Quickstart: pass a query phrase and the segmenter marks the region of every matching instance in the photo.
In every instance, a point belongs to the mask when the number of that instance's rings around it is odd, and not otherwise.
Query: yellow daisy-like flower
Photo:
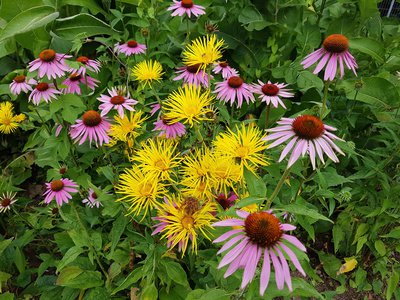
[[[118,114],[114,116],[115,122],[110,128],[109,135],[114,140],[126,142],[129,140],[134,140],[139,134],[138,129],[140,129],[143,123],[148,117],[142,117],[144,112],[140,111],[130,111],[129,118],[126,113],[122,119]]]
[[[156,230],[152,233],[155,234],[160,232],[163,234],[161,238],[167,238],[169,248],[174,248],[177,244],[183,256],[187,249],[189,240],[192,242],[191,251],[197,254],[198,236],[200,234],[210,241],[210,231],[212,230],[211,223],[216,220],[213,214],[216,210],[216,204],[210,201],[202,204],[195,198],[191,197],[183,198],[179,196],[172,195],[172,199],[170,201],[166,201],[159,207],[157,219],[161,222],[156,225]]]
[[[143,84],[145,87],[147,84],[151,85],[152,81],[160,81],[161,77],[164,73],[163,71],[162,73],[162,68],[161,64],[157,61],[149,60],[145,60],[135,65],[133,69],[132,70],[132,74],[133,78]]]
[[[188,124],[192,127],[195,123],[199,123],[204,120],[209,120],[206,116],[206,114],[213,111],[210,106],[214,98],[214,96],[210,94],[209,90],[203,92],[200,86],[190,85],[185,85],[183,89],[179,87],[178,91],[175,91],[170,94],[168,99],[163,106],[165,113],[165,118],[171,119]]]
[[[235,184],[238,183],[241,179],[242,174],[240,165],[230,158],[224,155],[220,155],[216,154],[214,158],[214,162],[211,166],[211,175],[214,179],[214,189],[216,194],[223,193],[227,195],[231,189],[236,193],[236,188]]]
[[[262,152],[268,147],[263,140],[264,134],[259,128],[252,124],[246,126],[243,122],[240,129],[237,125],[235,134],[229,127],[228,132],[219,134],[214,142],[215,150],[217,154],[229,157],[240,165],[242,176],[245,167],[252,172],[255,172],[254,168],[260,166],[265,166],[269,164],[264,157]]]
[[[143,213],[143,218],[146,216],[149,210],[159,206],[159,200],[166,194],[165,186],[156,178],[145,175],[140,169],[133,167],[124,171],[126,172],[120,176],[119,184],[116,188],[118,194],[125,195],[117,200],[127,202],[130,206],[127,213],[136,215]]]
[[[19,127],[19,123],[20,123],[25,120],[25,116],[24,114],[14,115],[13,108],[13,106],[11,102],[2,102],[4,103],[0,103],[0,133],[4,134],[8,134],[12,133]]]
[[[182,179],[180,183],[183,187],[182,192],[186,195],[190,195],[198,198],[207,200],[213,198],[213,191],[212,189],[215,184],[214,179],[211,173],[212,168],[214,163],[214,159],[208,148],[206,148],[201,150],[197,150],[194,155],[189,155],[185,158],[184,163],[182,167]]]
[[[206,36],[200,37],[195,40],[189,45],[186,48],[182,53],[183,57],[183,61],[185,65],[193,66],[194,65],[200,64],[199,70],[202,69],[205,71],[208,65],[212,64],[219,60],[222,56],[222,51],[224,40],[217,40],[216,35],[208,35]]]
[[[171,175],[174,175],[174,169],[179,165],[180,159],[175,153],[177,145],[174,141],[168,140],[157,140],[155,143],[152,139],[148,139],[146,144],[142,143],[142,149],[138,150],[136,154],[132,159],[135,161],[139,162],[139,165],[142,170],[147,176],[164,180],[174,181],[171,177]]]

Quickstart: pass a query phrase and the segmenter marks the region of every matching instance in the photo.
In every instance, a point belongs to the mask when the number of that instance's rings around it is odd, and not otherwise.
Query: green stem
[[[150,85],[152,91],[157,100],[160,105],[161,106],[162,106],[162,102],[160,98],[154,88],[153,85]]]
[[[291,167],[288,167],[284,172],[277,185],[275,189],[272,194],[267,201],[264,207],[264,210],[268,210],[270,207],[273,201],[276,197],[280,191],[284,183],[290,172]]]
[[[39,113],[37,109],[35,109],[35,111],[39,118],[42,124],[45,128],[49,135],[51,135],[50,129],[48,128],[45,122]]]
[[[190,41],[190,33],[191,35],[190,28],[190,21],[188,17],[186,17],[187,24],[187,28],[186,41]]]
[[[268,129],[269,118],[270,116],[270,110],[271,106],[269,103],[266,108],[266,112],[265,125],[265,129]]]
[[[204,142],[204,139],[200,131],[199,125],[198,124],[194,124],[195,133],[197,138],[200,143]]]
[[[320,118],[321,120],[325,117],[324,116],[326,110],[328,94],[330,82],[328,81],[326,81],[324,85],[324,95],[321,109],[320,114]]]

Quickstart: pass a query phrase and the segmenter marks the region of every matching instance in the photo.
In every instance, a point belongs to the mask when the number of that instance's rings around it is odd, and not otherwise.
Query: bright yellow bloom
[[[128,210],[130,215],[132,213],[136,216],[143,213],[143,219],[147,214],[149,209],[152,209],[156,207],[160,204],[158,200],[163,198],[166,192],[165,187],[159,180],[158,178],[150,177],[144,174],[141,170],[136,167],[134,167],[125,170],[125,173],[120,176],[119,184],[116,188],[118,193],[124,196],[116,201],[124,201],[131,205]]]
[[[222,58],[222,54],[221,51],[223,47],[224,41],[223,39],[217,40],[216,35],[208,35],[204,37],[200,37],[195,40],[189,45],[185,49],[182,54],[184,64],[190,66],[200,64],[199,70],[202,69],[205,71],[208,65],[212,64]]]
[[[14,115],[13,110],[13,106],[11,102],[2,102],[4,103],[0,103],[0,133],[5,134],[9,134],[13,132],[19,127],[19,123],[20,123],[25,120],[25,116],[24,114]]]
[[[224,155],[218,155],[218,154],[214,156],[214,161],[210,168],[211,175],[214,179],[214,189],[217,195],[221,193],[228,194],[231,188],[236,194],[236,188],[235,184],[239,182],[242,174],[240,165],[238,165],[235,161],[228,157]]]
[[[139,162],[139,166],[142,170],[147,176],[155,178],[159,178],[162,180],[167,180],[174,181],[171,177],[171,175],[174,175],[174,169],[179,165],[180,159],[177,154],[175,154],[177,145],[174,141],[168,140],[157,140],[155,143],[152,139],[148,139],[146,145],[144,142],[142,145],[142,149],[138,150],[136,154],[132,158],[132,160]]]
[[[211,223],[216,220],[213,214],[216,210],[216,204],[210,201],[202,204],[195,198],[191,197],[183,198],[179,196],[172,195],[171,201],[167,201],[160,206],[158,210],[158,220],[162,223],[158,224],[156,232],[162,232],[162,238],[167,238],[169,248],[172,248],[178,245],[179,249],[182,253],[182,257],[184,255],[188,246],[189,240],[192,241],[191,250],[197,254],[198,236],[201,233],[206,239],[210,240]]]
[[[268,163],[264,157],[263,152],[267,147],[265,143],[262,139],[264,137],[263,133],[259,128],[252,124],[246,126],[243,122],[240,129],[237,125],[235,134],[229,127],[228,132],[219,134],[214,142],[215,152],[220,155],[229,157],[240,165],[242,174],[243,176],[244,168],[245,167],[253,173],[255,172],[255,167],[268,165]]]
[[[183,187],[182,192],[186,195],[190,195],[198,198],[207,200],[213,198],[213,191],[212,189],[215,184],[214,179],[211,173],[212,168],[214,163],[214,159],[208,148],[206,148],[201,150],[197,150],[194,155],[189,155],[185,158],[184,163],[182,167],[182,175],[181,184]]]
[[[215,96],[210,95],[210,90],[202,91],[200,86],[197,87],[193,85],[185,85],[183,89],[179,87],[178,91],[174,91],[170,94],[168,99],[163,106],[165,113],[165,118],[172,119],[177,121],[181,121],[186,124],[189,124],[191,128],[195,122],[199,123],[204,120],[210,120],[206,117],[206,113],[213,112],[212,108],[210,106]]]
[[[143,113],[142,111],[130,111],[129,118],[126,113],[122,119],[117,113],[114,117],[116,123],[112,125],[109,132],[108,131],[109,136],[113,138],[113,140],[121,141],[126,142],[134,140],[139,134],[138,129],[140,129],[143,123],[148,117],[142,117]]]
[[[162,68],[161,64],[157,61],[149,60],[145,60],[135,65],[133,69],[132,70],[132,75],[135,79],[146,86],[147,84],[151,85],[152,81],[160,81],[161,77],[164,73],[162,72]]]

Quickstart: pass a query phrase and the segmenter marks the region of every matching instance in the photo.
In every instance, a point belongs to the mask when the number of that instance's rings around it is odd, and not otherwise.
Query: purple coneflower
[[[61,94],[61,92],[56,89],[55,88],[53,84],[44,82],[39,82],[35,87],[31,94],[29,95],[28,100],[33,102],[35,105],[39,105],[42,99],[47,103],[50,102],[52,98],[56,99],[56,94]]]
[[[90,207],[91,208],[97,207],[98,208],[101,206],[103,206],[101,202],[98,200],[97,199],[98,197],[94,190],[90,188],[89,190],[88,197],[81,202],[87,205],[86,206]]]
[[[290,141],[283,150],[278,162],[282,161],[293,148],[293,150],[288,163],[288,167],[292,166],[297,161],[301,155],[304,156],[307,152],[310,157],[313,169],[315,169],[316,163],[316,153],[321,161],[325,164],[323,156],[324,152],[333,162],[340,162],[333,150],[335,150],[341,154],[346,155],[334,144],[333,140],[344,141],[329,131],[336,131],[336,128],[324,124],[318,117],[310,115],[303,115],[296,118],[283,118],[277,122],[280,126],[267,130],[267,132],[273,132],[262,139],[269,142],[275,140],[274,142],[268,145],[269,149],[279,145],[290,139]]]
[[[5,192],[7,193],[3,193],[1,197],[0,195],[0,213],[3,213],[11,209],[11,207],[16,201],[17,203],[17,199],[15,199],[16,193],[10,192]]]
[[[29,63],[29,72],[34,72],[32,71],[38,70],[38,77],[41,78],[46,75],[49,80],[55,78],[64,76],[65,72],[71,68],[65,63],[65,59],[72,57],[69,55],[56,53],[53,49],[46,49],[39,54],[39,58]]]
[[[233,76],[239,76],[239,74],[237,70],[229,66],[230,65],[226,62],[218,62],[214,68],[213,69],[214,74],[221,74],[224,80],[225,79],[226,79]]]
[[[237,106],[239,109],[242,105],[244,99],[248,105],[249,101],[254,102],[255,100],[251,90],[251,86],[245,83],[244,83],[243,79],[238,76],[231,76],[226,80],[222,82],[216,83],[216,88],[214,93],[217,93],[217,98],[225,102],[230,102],[232,107],[237,98]]]
[[[152,123],[156,126],[153,130],[154,131],[160,131],[159,137],[164,136],[166,137],[164,138],[170,139],[174,139],[174,138],[183,136],[186,132],[185,127],[182,123],[179,122],[171,123],[170,122],[167,118],[163,117],[161,119],[156,122]]]
[[[183,84],[192,84],[196,86],[198,86],[202,85],[207,88],[208,86],[208,74],[203,71],[204,70],[199,69],[200,65],[201,64],[195,64],[197,65],[179,67],[177,72],[175,73],[180,75],[172,79],[175,81],[183,79]]]
[[[83,75],[83,73],[79,74],[80,73],[72,73],[62,84],[67,86],[66,88],[62,88],[61,91],[65,94],[75,94],[81,95],[81,91],[80,84],[86,85],[87,87],[93,91],[94,91],[96,86],[99,81],[93,78],[88,75]]]
[[[55,197],[57,205],[61,206],[64,202],[67,203],[70,201],[68,200],[73,198],[72,197],[71,193],[75,193],[79,190],[77,190],[78,186],[75,182],[69,179],[63,178],[64,179],[54,180],[49,183],[46,183],[46,187],[47,189],[43,195],[44,196],[46,196],[44,200],[45,204],[49,204]]]
[[[128,42],[121,44],[116,44],[114,49],[118,54],[121,53],[126,54],[124,55],[128,56],[139,54],[144,54],[147,48],[145,44],[139,44],[137,41],[133,40],[129,40]]]
[[[80,145],[83,144],[89,137],[89,143],[95,142],[96,146],[100,145],[100,146],[104,143],[109,143],[109,138],[107,134],[109,130],[111,125],[105,117],[103,117],[97,112],[93,110],[89,110],[84,113],[81,119],[76,120],[76,124],[71,125],[70,134],[71,138]]]
[[[318,61],[319,61],[313,73],[316,74],[320,72],[326,65],[324,77],[324,80],[333,80],[336,75],[337,71],[337,63],[339,60],[340,74],[341,79],[344,75],[344,63],[346,64],[347,68],[352,70],[357,77],[355,68],[359,68],[354,58],[348,50],[349,46],[349,42],[347,38],[340,34],[332,34],[327,37],[323,42],[323,46],[319,49],[313,52],[307,56],[305,58],[301,63],[305,69],[309,67]]]
[[[243,279],[241,285],[242,290],[254,279],[256,268],[262,256],[263,262],[260,277],[260,294],[263,295],[269,283],[271,271],[271,262],[274,269],[277,287],[281,290],[286,283],[290,291],[292,291],[292,285],[290,271],[287,261],[284,254],[286,254],[299,272],[305,276],[305,272],[301,266],[298,259],[295,254],[286,244],[290,244],[305,252],[306,248],[296,237],[286,234],[283,232],[293,230],[297,227],[289,224],[281,224],[278,218],[270,211],[266,212],[264,211],[251,213],[239,210],[238,209],[237,214],[241,219],[236,218],[220,221],[213,224],[213,226],[239,226],[239,229],[232,229],[213,241],[214,243],[221,242],[231,239],[223,245],[218,254],[232,248],[222,259],[218,267],[218,269],[230,264],[223,278],[228,277],[240,268],[244,269]]]
[[[192,14],[197,17],[201,15],[205,14],[205,12],[204,7],[199,5],[195,5],[193,1],[191,0],[183,0],[181,1],[173,0],[174,4],[173,4],[166,10],[170,11],[173,10],[171,16],[182,16],[186,13],[189,18]]]
[[[152,108],[150,112],[151,116],[153,116],[157,111],[161,109],[161,105],[158,103],[156,103],[150,106]]]
[[[80,67],[77,69],[72,68],[70,69],[69,70],[70,73],[75,73],[79,74],[83,76],[85,75],[87,70],[97,73],[100,71],[100,62],[99,62],[96,60],[89,59],[88,57],[84,56],[79,56],[76,60],[79,64],[80,62]]]
[[[99,98],[97,98],[100,102],[104,102],[98,108],[103,111],[101,111],[101,116],[103,116],[107,114],[111,109],[116,109],[118,112],[120,117],[123,118],[124,116],[124,108],[130,111],[134,111],[134,108],[132,106],[137,105],[138,101],[129,98],[129,93],[127,97],[123,96],[116,88],[112,88],[110,89],[112,90],[108,89],[109,96],[101,94]]]
[[[227,195],[223,193],[218,194],[218,195],[215,199],[224,210],[226,210],[233,206],[238,198],[238,196],[233,192],[229,192],[228,195]]]
[[[22,75],[19,75],[15,76],[11,84],[10,85],[10,90],[12,94],[17,95],[19,95],[23,90],[26,94],[28,91],[32,91],[32,89],[31,85],[37,84],[36,80],[32,79],[27,79],[26,76]]]
[[[294,96],[290,89],[284,88],[289,84],[279,83],[274,84],[268,81],[268,83],[264,83],[260,80],[258,80],[258,84],[253,84],[253,93],[261,95],[259,97],[263,103],[265,101],[267,105],[272,104],[276,109],[279,103],[284,109],[287,109],[280,97],[286,98],[290,98]]]

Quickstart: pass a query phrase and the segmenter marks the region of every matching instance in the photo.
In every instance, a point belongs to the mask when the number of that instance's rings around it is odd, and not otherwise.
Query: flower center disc
[[[127,46],[130,48],[136,48],[138,44],[135,40],[131,40],[127,42]]]
[[[277,86],[274,84],[264,84],[262,87],[262,91],[265,95],[270,96],[274,96],[278,94],[279,90],[278,86]]]
[[[96,193],[94,191],[91,196],[92,198],[97,199],[98,197]]]
[[[14,80],[15,82],[20,83],[24,82],[26,77],[23,75],[19,75],[15,77]]]
[[[233,76],[228,79],[228,85],[233,88],[238,88],[242,86],[243,82],[243,80],[239,77],[237,76]]]
[[[102,120],[102,119],[99,113],[93,110],[86,111],[83,115],[82,119],[84,124],[89,127],[94,127],[100,124]]]
[[[144,183],[140,189],[140,193],[144,196],[149,197],[147,196],[151,196],[152,192],[152,185],[148,183]]]
[[[192,217],[190,216],[184,216],[181,221],[182,226],[186,229],[190,229],[194,225],[194,221]]]
[[[51,190],[56,192],[62,190],[63,186],[64,188],[64,183],[60,180],[55,180],[53,181],[52,181],[50,185],[51,189]]]
[[[37,83],[36,88],[37,90],[42,92],[47,90],[49,87],[49,85],[47,83],[43,82],[38,84]]]
[[[311,140],[309,139],[314,139],[320,137],[323,133],[325,129],[323,124],[321,120],[317,117],[309,115],[298,116],[294,121],[293,120],[292,127],[297,136],[301,138]]]
[[[228,63],[226,62],[220,62],[219,65],[220,67],[224,68],[228,67]]]
[[[7,198],[6,198],[1,201],[1,205],[2,207],[6,207],[10,205],[11,201],[11,199]]]
[[[186,70],[190,73],[195,73],[193,74],[197,73],[201,65],[202,64],[194,64],[196,65],[186,66]]]
[[[329,52],[336,53],[341,53],[345,51],[349,48],[349,43],[348,39],[344,36],[340,34],[333,34],[331,35],[330,35],[326,38],[325,39],[323,43],[324,48]]]
[[[39,55],[39,57],[42,61],[49,62],[50,62],[54,60],[56,56],[56,52],[54,50],[50,49],[45,49],[47,50],[43,50]]]
[[[185,201],[182,206],[187,214],[190,215],[194,214],[195,212],[199,210],[200,206],[200,205],[199,201],[195,198],[191,197],[187,198],[186,197]]]
[[[193,1],[191,0],[182,0],[181,2],[181,6],[185,8],[192,8],[193,6]]]
[[[77,58],[76,61],[86,65],[89,61],[89,58],[85,56],[81,56]]]
[[[244,146],[241,146],[237,148],[236,153],[238,158],[243,158],[247,156],[248,156],[249,152],[249,151],[248,147]]]
[[[245,220],[245,231],[251,242],[260,246],[260,247],[267,248],[274,246],[280,239],[283,233],[280,227],[280,223],[277,217],[267,212],[256,212],[249,215]]]
[[[160,159],[156,161],[154,165],[156,165],[154,166],[162,171],[164,171],[168,170],[168,168],[165,162],[161,159]]]
[[[119,105],[125,103],[125,98],[123,96],[117,95],[118,96],[113,96],[110,100],[111,103],[115,105]]]
[[[72,74],[69,76],[70,81],[79,81],[81,79],[81,75],[76,73]]]

